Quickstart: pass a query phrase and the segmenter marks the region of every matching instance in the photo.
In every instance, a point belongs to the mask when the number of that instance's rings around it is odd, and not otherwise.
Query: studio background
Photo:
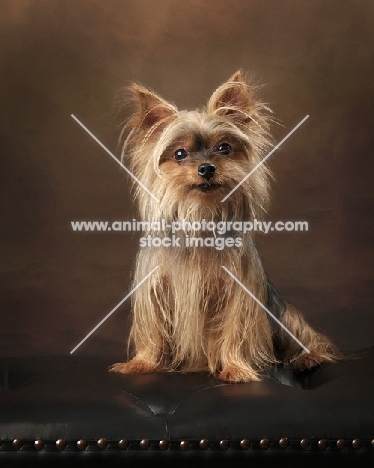
[[[1,263],[0,356],[68,354],[105,315],[129,292],[131,270],[138,246],[138,233],[73,233],[69,222],[77,220],[130,220],[137,215],[130,194],[130,178],[70,116],[74,113],[108,149],[119,156],[118,139],[120,132],[115,100],[118,91],[131,81],[141,82],[184,109],[204,105],[214,89],[240,68],[251,73],[264,85],[261,94],[283,126],[273,128],[278,142],[307,114],[311,116],[268,161],[275,175],[270,221],[307,220],[309,232],[273,233],[258,238],[266,272],[287,299],[296,305],[313,325],[327,333],[346,351],[373,346],[373,214],[374,3],[370,0],[323,1],[293,0],[157,0],[1,0],[0,32],[1,158]],[[84,355],[124,355],[129,324],[130,301],[126,302],[75,352]]]

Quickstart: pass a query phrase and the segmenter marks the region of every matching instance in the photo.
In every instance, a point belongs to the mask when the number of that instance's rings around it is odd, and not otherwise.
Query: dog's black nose
[[[216,166],[214,164],[210,163],[202,163],[198,168],[198,174],[204,178],[209,181],[214,175],[214,174],[216,170]]]

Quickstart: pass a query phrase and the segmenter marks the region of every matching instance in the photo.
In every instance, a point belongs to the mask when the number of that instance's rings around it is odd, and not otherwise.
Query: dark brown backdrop
[[[118,130],[113,105],[114,94],[130,80],[143,82],[182,107],[192,108],[205,102],[214,88],[239,68],[253,73],[265,86],[263,95],[285,127],[277,129],[278,141],[308,113],[311,118],[272,156],[270,164],[276,175],[271,220],[307,220],[311,226],[308,233],[274,233],[259,240],[268,273],[289,300],[299,307],[313,324],[323,329],[347,350],[373,345],[373,321],[372,262],[373,142],[374,3],[370,0],[334,0],[246,1],[226,0],[80,0],[2,0],[0,22],[1,98],[1,261],[2,285],[0,355],[67,354],[129,291],[130,270],[137,247],[137,236],[114,233],[72,233],[70,220],[130,220],[135,213],[129,194],[129,177],[70,117],[71,112],[81,119],[111,151],[117,151]],[[129,308],[126,303],[76,352],[82,354],[123,354]]]

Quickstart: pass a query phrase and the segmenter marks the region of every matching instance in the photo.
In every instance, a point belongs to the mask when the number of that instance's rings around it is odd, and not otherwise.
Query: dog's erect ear
[[[175,115],[179,111],[176,107],[168,102],[152,91],[138,84],[132,84],[128,89],[131,100],[134,104],[136,111],[129,123],[132,126],[136,126],[147,130]]]
[[[251,119],[249,113],[253,107],[254,97],[252,92],[246,81],[241,70],[238,70],[230,79],[215,90],[209,101],[207,106],[208,112],[226,116],[234,120],[244,123],[249,122]]]

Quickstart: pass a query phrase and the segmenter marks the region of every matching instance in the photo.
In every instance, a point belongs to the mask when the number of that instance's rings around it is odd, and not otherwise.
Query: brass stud
[[[245,450],[248,450],[249,449],[251,444],[250,441],[251,440],[246,439],[242,439],[240,442],[240,447]]]
[[[230,446],[230,444],[229,440],[225,439],[224,439],[219,442],[220,449],[221,448],[223,450],[228,450]]]
[[[206,450],[210,447],[210,443],[208,439],[201,439],[199,443],[200,448],[204,450]]]
[[[180,443],[180,449],[184,451],[187,451],[189,448],[189,442],[185,440],[182,440]]]
[[[261,449],[266,450],[270,447],[270,444],[268,439],[265,438],[260,440],[259,445]]]
[[[17,450],[19,450],[23,445],[23,443],[21,439],[17,439],[17,438],[12,441],[12,447]]]
[[[141,449],[146,450],[150,447],[150,441],[147,439],[143,439],[141,440],[139,446],[140,444]]]
[[[167,450],[169,447],[169,441],[165,439],[164,439],[159,442],[159,448],[162,450]]]
[[[283,449],[285,449],[289,447],[289,443],[288,439],[283,437],[279,441],[279,447]]]
[[[99,440],[98,438],[97,444],[98,448],[103,449],[105,449],[108,445],[108,443],[106,439],[104,438],[100,438]]]
[[[118,447],[122,450],[126,450],[128,448],[129,444],[127,440],[125,439],[121,439],[118,443]]]
[[[328,446],[328,441],[325,439],[320,439],[317,444],[319,449],[324,450],[326,450]]]
[[[300,445],[302,449],[306,449],[309,448],[310,444],[309,440],[306,438],[304,438],[300,441]]]
[[[77,448],[82,451],[86,449],[87,445],[87,441],[83,439],[81,439],[77,441]]]
[[[42,450],[44,447],[44,442],[42,440],[38,439],[34,441],[34,448],[37,450]]]
[[[344,450],[346,446],[346,443],[344,439],[338,439],[336,443],[337,448],[340,450]]]
[[[352,448],[356,450],[359,450],[360,449],[362,445],[360,439],[354,439],[352,442]]]
[[[66,448],[66,441],[64,439],[60,438],[61,439],[56,440],[56,447],[58,450],[62,450]]]

